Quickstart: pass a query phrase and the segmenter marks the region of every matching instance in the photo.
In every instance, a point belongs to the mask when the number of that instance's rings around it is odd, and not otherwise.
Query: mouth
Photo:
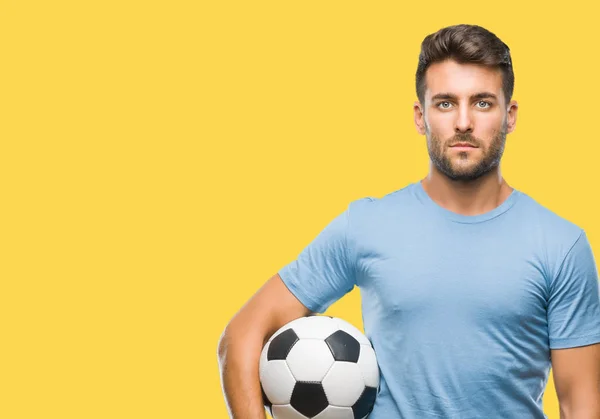
[[[477,148],[477,146],[472,145],[474,144],[464,143],[458,143],[451,145],[450,148],[456,148],[462,150],[467,150],[475,148]]]
[[[476,148],[478,147],[469,143],[457,143],[449,147],[454,148],[467,149],[472,148]]]

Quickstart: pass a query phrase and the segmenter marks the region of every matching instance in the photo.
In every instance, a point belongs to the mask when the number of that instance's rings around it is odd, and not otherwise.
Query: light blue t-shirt
[[[356,199],[320,233],[293,261],[282,268],[278,273],[292,293],[310,310],[321,313],[356,286],[360,289],[364,331],[376,351],[381,377],[381,386],[370,419],[470,419],[531,419],[544,418],[542,399],[551,367],[550,349],[582,346],[600,342],[600,295],[597,269],[587,236],[581,228],[548,210],[525,193],[515,190],[501,205],[483,215],[465,216],[447,210],[433,201],[418,181],[380,198]]]

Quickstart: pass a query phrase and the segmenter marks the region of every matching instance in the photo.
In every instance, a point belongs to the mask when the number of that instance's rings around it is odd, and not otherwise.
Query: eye
[[[481,100],[483,101],[479,101],[478,104],[483,104],[488,106],[482,106],[484,107],[481,107],[485,109],[490,107],[493,105],[489,102],[485,101]]]
[[[438,108],[445,109],[449,109],[449,106],[441,106],[446,104],[449,105],[450,105],[450,102],[446,101],[442,102],[441,102],[436,105]]]

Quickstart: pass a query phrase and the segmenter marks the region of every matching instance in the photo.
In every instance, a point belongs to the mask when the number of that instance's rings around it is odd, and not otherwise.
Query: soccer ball
[[[298,318],[288,323],[275,332],[262,349],[259,364],[259,373],[264,406],[274,419],[364,419],[372,411],[376,397],[379,391],[379,369],[373,347],[364,334],[351,324],[339,318],[317,315]]]

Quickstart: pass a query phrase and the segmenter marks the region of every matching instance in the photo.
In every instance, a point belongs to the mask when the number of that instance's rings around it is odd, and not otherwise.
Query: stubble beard
[[[450,139],[443,141],[437,136],[427,131],[428,143],[428,153],[433,164],[438,170],[452,180],[457,181],[473,181],[496,169],[499,165],[504,152],[506,137],[506,123],[501,128],[494,136],[491,142],[487,148],[483,148],[484,142],[468,133],[464,133],[457,134]],[[468,152],[451,153],[447,145],[452,144],[457,142],[465,142],[476,145],[480,149]],[[482,153],[482,156],[474,156],[475,153]],[[474,159],[479,160],[473,163]]]

